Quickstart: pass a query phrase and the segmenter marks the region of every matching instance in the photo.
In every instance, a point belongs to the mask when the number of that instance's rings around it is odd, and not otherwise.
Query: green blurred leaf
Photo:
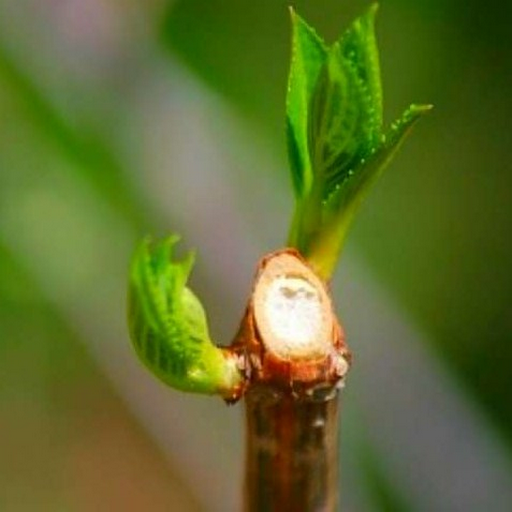
[[[394,478],[397,475],[387,474],[385,462],[375,448],[373,444],[365,440],[360,443],[358,452],[368,493],[376,509],[380,512],[410,512],[413,508],[401,482],[396,482]]]
[[[156,217],[155,212],[147,213],[151,206],[145,203],[143,195],[132,180],[128,171],[112,149],[108,142],[97,133],[82,126],[76,126],[67,119],[73,116],[73,112],[61,112],[46,94],[37,77],[30,74],[22,62],[10,55],[0,41],[0,82],[5,85],[10,97],[15,100],[21,111],[49,144],[60,152],[66,159],[74,164],[71,169],[85,179],[98,194],[104,197],[123,215],[136,226],[143,227],[149,223],[149,219]]]

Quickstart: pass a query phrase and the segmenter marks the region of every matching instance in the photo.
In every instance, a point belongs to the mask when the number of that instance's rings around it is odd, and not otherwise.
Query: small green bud
[[[129,326],[132,343],[140,359],[160,380],[179,390],[207,394],[220,394],[226,398],[232,397],[241,383],[242,377],[237,367],[235,356],[213,344],[209,335],[206,315],[200,301],[186,285],[194,262],[194,254],[190,253],[180,261],[172,261],[172,251],[179,237],[175,235],[153,244],[147,238],[142,242],[134,255],[130,272],[129,299]]]

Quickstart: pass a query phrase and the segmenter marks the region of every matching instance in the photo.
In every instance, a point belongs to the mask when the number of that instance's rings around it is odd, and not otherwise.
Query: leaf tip
[[[294,30],[298,30],[297,29],[300,24],[305,24],[305,22],[292,5],[288,5],[288,9],[291,23]]]
[[[424,115],[428,113],[435,107],[431,104],[411,104],[406,110],[402,116],[400,122],[405,125],[412,124]]]
[[[381,5],[377,2],[373,2],[366,10],[361,17],[357,19],[355,23],[361,23],[369,28],[374,28],[377,15]]]
[[[380,8],[380,4],[377,2],[373,2],[368,9],[368,16],[372,18],[374,20]]]
[[[434,108],[434,104],[411,104],[410,109],[416,111],[414,112],[422,113],[426,113],[430,111]]]

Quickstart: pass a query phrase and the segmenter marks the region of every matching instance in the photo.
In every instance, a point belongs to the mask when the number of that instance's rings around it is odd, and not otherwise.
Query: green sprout
[[[374,25],[377,8],[376,3],[362,16],[354,21],[341,37],[330,47],[292,10],[292,58],[288,84],[286,121],[288,148],[295,199],[295,208],[287,246],[297,249],[325,282],[331,277],[339,257],[348,228],[359,205],[370,187],[389,162],[416,121],[432,107],[428,105],[411,105],[386,131],[383,127],[383,114],[381,80]],[[245,378],[232,352],[216,347],[210,339],[205,312],[199,300],[186,285],[194,260],[191,254],[182,261],[172,261],[172,250],[179,237],[172,236],[154,245],[144,240],[133,258],[130,276],[129,326],[132,342],[138,355],[149,369],[165,383],[180,390],[210,394],[217,393],[229,399],[238,396]]]
[[[186,285],[194,262],[194,256],[191,252],[181,261],[172,261],[172,249],[180,237],[171,236],[153,245],[148,238],[143,241],[136,252],[131,266],[129,296],[129,325],[132,342],[139,357],[150,370],[165,383],[179,390],[208,394],[217,393],[229,398],[231,394],[240,384],[241,377],[236,367],[235,359],[213,344],[210,338],[205,312],[199,300]]]
[[[288,243],[299,250],[313,265],[322,278],[330,278],[338,260],[347,231],[355,212],[369,188],[389,162],[416,121],[430,109],[431,105],[411,105],[386,132],[383,128],[382,91],[378,53],[375,35],[375,17],[378,7],[375,3],[364,15],[355,20],[339,40],[329,47],[303,19],[291,10],[293,30],[292,56],[287,99],[287,127],[288,149],[296,202],[294,215]]]

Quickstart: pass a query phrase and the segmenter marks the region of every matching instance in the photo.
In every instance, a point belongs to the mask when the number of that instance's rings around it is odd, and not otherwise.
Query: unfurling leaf
[[[290,245],[297,247],[310,261],[324,278],[330,278],[340,253],[346,232],[355,211],[370,186],[388,163],[415,120],[428,110],[430,106],[411,106],[386,134],[383,128],[383,111],[380,72],[374,24],[377,7],[376,3],[351,25],[338,41],[328,48],[307,24],[295,15],[294,20],[294,60],[291,67],[288,95],[288,126],[290,159],[296,194],[296,207],[289,240]],[[296,59],[298,40],[302,51],[299,55],[307,55],[309,59]]]
[[[357,20],[338,42],[330,48],[326,62],[320,74],[311,106],[308,127],[309,145],[316,180],[321,182],[323,199],[327,199],[337,185],[341,185],[379,144],[382,128],[382,107],[380,78],[377,51],[374,34],[374,8],[368,14]]]
[[[179,238],[174,235],[154,245],[147,239],[142,242],[133,259],[130,276],[129,301],[129,324],[131,340],[137,353],[146,366],[161,380],[172,387],[186,391],[205,393],[218,393],[229,396],[239,383],[240,377],[233,360],[229,359],[223,351],[212,343],[209,334],[206,316],[200,301],[186,285],[194,260],[192,252],[181,261],[172,261],[172,250]]]
[[[312,166],[308,150],[308,126],[309,106],[316,84],[318,76],[327,56],[327,50],[324,43],[310,26],[291,9],[292,32],[292,53],[288,84],[286,113],[287,117],[287,134],[289,158],[296,197],[302,197],[309,191],[312,181]]]

